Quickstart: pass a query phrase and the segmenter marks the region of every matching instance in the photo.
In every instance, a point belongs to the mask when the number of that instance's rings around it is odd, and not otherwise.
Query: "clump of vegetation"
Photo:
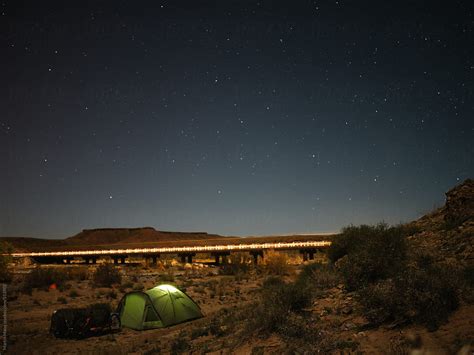
[[[159,278],[161,282],[174,282],[175,280],[174,274],[172,270],[170,269],[168,269],[167,272],[159,275]]]
[[[209,335],[209,331],[208,329],[204,327],[205,328],[194,328],[191,333],[191,339],[197,339],[197,338]]]
[[[384,224],[372,226],[347,227],[334,241],[329,250],[329,257],[339,271],[347,289],[355,291],[358,297],[367,318],[375,324],[390,322],[396,324],[401,324],[409,322],[424,324],[430,329],[435,329],[448,318],[449,314],[458,307],[459,301],[458,292],[459,288],[460,272],[454,267],[447,264],[442,266],[434,257],[425,253],[419,253],[412,250],[408,253],[408,245],[405,236],[413,231],[402,226],[390,227]]]
[[[64,272],[69,276],[67,276],[68,280],[72,280],[81,281],[87,280],[89,278],[89,274],[87,269],[76,267],[73,268],[65,268],[61,271]]]
[[[70,283],[64,283],[60,284],[57,288],[60,292],[65,292],[63,291],[69,290],[73,287],[72,286]]]
[[[133,290],[137,291],[141,291],[145,288],[143,284],[139,283],[138,283],[134,285]]]
[[[284,253],[274,252],[270,252],[266,254],[264,261],[265,262],[264,269],[268,274],[273,275],[277,275],[281,276],[289,274],[288,256]]]
[[[67,304],[67,299],[64,297],[61,296],[57,298],[57,302],[61,303],[62,304]]]
[[[93,282],[95,286],[104,287],[110,287],[114,284],[121,284],[121,275],[119,271],[111,264],[103,264],[98,267],[93,275]]]
[[[71,290],[69,293],[69,297],[74,298],[78,297],[79,295],[77,291],[75,290]]]
[[[341,234],[335,238],[328,253],[329,259],[337,265],[343,277],[344,282],[348,290],[356,290],[371,283],[397,275],[405,266],[407,250],[407,246],[404,229],[396,227],[389,227],[385,224],[379,224],[375,226],[362,225],[358,227],[352,226],[344,228]]]
[[[438,266],[434,265],[423,269],[416,265],[410,265],[406,270],[395,278],[381,281],[363,288],[359,293],[359,299],[369,320],[376,324],[387,322],[400,323],[413,322],[426,325],[430,329],[434,330],[441,324],[447,320],[449,316],[459,305],[459,300],[456,286],[450,274]]]
[[[186,333],[183,331],[181,331],[176,338],[172,341],[171,346],[171,354],[181,354],[187,352],[188,352],[191,347],[186,337]]]
[[[25,276],[23,288],[24,292],[31,294],[32,290],[36,288],[39,289],[48,290],[53,285],[62,292],[62,291],[70,289],[71,285],[66,282],[73,280],[81,281],[87,279],[88,275],[87,271],[83,269],[67,268],[57,268],[37,267]]]
[[[117,298],[117,294],[115,290],[111,289],[113,290],[108,291],[106,294],[107,298],[114,299],[115,299]]]
[[[228,294],[229,290],[229,284],[231,281],[231,277],[223,277],[218,280],[212,280],[206,285],[209,287],[210,291],[210,297],[213,298],[217,296],[218,297],[226,296]]]
[[[122,283],[119,288],[119,290],[122,294],[123,293],[127,292],[127,289],[132,289],[134,284],[133,283],[133,282],[128,281],[123,283]]]
[[[292,315],[301,313],[303,309],[311,304],[312,296],[308,287],[302,287],[296,283],[286,283],[278,277],[269,277],[263,284],[259,301],[254,310],[252,318],[248,323],[249,330],[253,331],[256,330],[262,333],[267,334],[274,332],[286,334],[288,330],[289,319]]]
[[[34,269],[28,274],[25,277],[23,289],[24,292],[31,294],[32,290],[36,288],[39,289],[48,290],[52,284],[59,288],[63,287],[65,283],[68,279],[68,274],[63,272],[62,273],[60,269],[46,268],[39,267]]]
[[[309,287],[314,290],[323,290],[332,288],[338,285],[341,281],[341,277],[337,272],[332,264],[311,263],[311,264],[305,265],[296,282],[301,287]]]
[[[0,245],[0,283],[7,283],[11,282],[12,278],[12,276],[11,272],[9,268],[9,263],[11,262],[11,258],[10,254],[13,252],[13,248],[10,244],[5,242],[1,242]]]

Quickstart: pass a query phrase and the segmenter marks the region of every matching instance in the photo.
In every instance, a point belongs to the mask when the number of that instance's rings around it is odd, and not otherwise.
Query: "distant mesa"
[[[66,244],[71,245],[78,245],[83,244],[91,245],[127,243],[160,242],[183,240],[195,240],[219,238],[224,238],[221,236],[204,232],[182,232],[158,231],[151,227],[143,227],[141,228],[109,228],[85,229],[77,235],[65,239]]]
[[[75,235],[62,240],[54,239],[29,238],[17,237],[0,237],[0,239],[11,243],[18,252],[23,251],[27,251],[51,249],[69,247],[75,247],[96,246],[104,248],[109,247],[115,247],[119,245],[126,247],[131,244],[158,243],[179,241],[181,242],[190,241],[188,242],[224,238],[232,239],[232,237],[226,237],[215,234],[209,234],[205,232],[185,232],[159,231],[151,227],[142,227],[140,228],[108,228],[86,229]]]

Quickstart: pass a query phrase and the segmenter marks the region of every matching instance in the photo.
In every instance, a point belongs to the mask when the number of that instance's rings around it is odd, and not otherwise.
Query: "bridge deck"
[[[308,241],[288,242],[266,243],[251,243],[216,245],[183,246],[179,247],[134,248],[114,249],[88,250],[32,252],[18,253],[13,253],[12,257],[49,257],[72,256],[90,256],[125,255],[157,254],[174,253],[203,253],[216,252],[247,251],[273,249],[278,250],[304,249],[319,248],[326,248],[330,246],[332,242],[325,240],[320,241]]]

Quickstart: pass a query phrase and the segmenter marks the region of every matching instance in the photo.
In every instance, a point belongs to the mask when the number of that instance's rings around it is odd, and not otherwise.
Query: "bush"
[[[88,271],[88,270],[82,268],[76,267],[78,268],[66,268],[61,271],[61,272],[65,272],[67,275],[68,280],[73,280],[82,281],[87,280],[89,276]]]
[[[278,275],[280,276],[289,274],[288,258],[287,254],[283,253],[274,252],[270,251],[265,257],[264,261],[266,266],[264,268],[267,273],[273,275]]]
[[[95,286],[104,287],[110,287],[114,284],[121,284],[121,275],[119,271],[111,264],[103,264],[98,267],[93,275],[93,282]]]
[[[71,290],[69,294],[69,297],[74,298],[79,296],[78,292],[75,290]]]
[[[326,264],[313,263],[311,264],[305,265],[296,282],[299,285],[303,286],[307,286],[311,288],[316,290],[320,290],[329,289],[336,286],[341,282],[341,278],[332,265]]]
[[[106,295],[108,298],[115,299],[117,298],[117,294],[115,290],[110,290],[110,291],[106,293]]]
[[[67,304],[67,300],[66,298],[61,296],[62,297],[58,297],[57,299],[57,303],[58,302],[62,304]]]
[[[255,330],[268,334],[274,332],[284,334],[286,331],[289,317],[293,314],[299,314],[303,309],[311,304],[312,297],[309,288],[301,286],[295,283],[286,283],[278,277],[271,277],[264,281],[261,291],[259,302],[255,306],[252,317],[248,322],[247,327],[247,332],[252,332]]]
[[[186,333],[183,331],[181,331],[176,338],[172,341],[171,346],[171,354],[179,354],[187,352],[190,348],[190,344],[186,338]]]
[[[397,227],[389,227],[383,223],[376,226],[370,226],[364,225],[357,227],[353,226],[344,228],[342,233],[335,238],[329,250],[328,255],[331,261],[335,262],[341,273],[346,286],[350,290],[356,290],[366,286],[371,283],[394,276],[405,266],[406,261],[407,247],[403,228]]]
[[[159,275],[159,278],[161,282],[174,282],[175,280],[174,274],[170,268],[167,272]]]
[[[133,290],[136,291],[141,291],[145,288],[143,284],[139,283],[138,283],[134,285]]]
[[[48,290],[51,285],[55,284],[57,288],[62,288],[68,278],[68,274],[63,272],[59,269],[45,268],[38,267],[38,268],[33,269],[30,273],[26,275],[24,283],[24,292],[31,293],[32,289],[37,288],[45,290]]]
[[[457,289],[457,285],[453,282],[452,273],[448,270],[435,265],[422,269],[417,265],[411,265],[394,279],[387,279],[366,287],[359,292],[359,299],[368,320],[376,324],[387,322],[403,323],[410,322],[424,324],[430,329],[436,329],[439,325],[447,320],[449,315],[459,306],[459,300]]]
[[[10,255],[13,251],[13,247],[8,243],[4,242],[0,242],[0,283],[7,283],[11,282],[12,278],[12,276],[11,272],[9,268],[9,264],[11,261],[11,257]],[[7,255],[2,255],[5,254]]]

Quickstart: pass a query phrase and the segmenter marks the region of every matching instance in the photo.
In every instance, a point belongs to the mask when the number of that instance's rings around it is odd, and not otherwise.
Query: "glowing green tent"
[[[170,285],[160,285],[144,292],[139,291],[127,293],[122,299],[119,304],[117,312],[119,313],[122,326],[137,330],[165,327],[201,317],[203,316],[199,307],[192,299],[183,292]]]

